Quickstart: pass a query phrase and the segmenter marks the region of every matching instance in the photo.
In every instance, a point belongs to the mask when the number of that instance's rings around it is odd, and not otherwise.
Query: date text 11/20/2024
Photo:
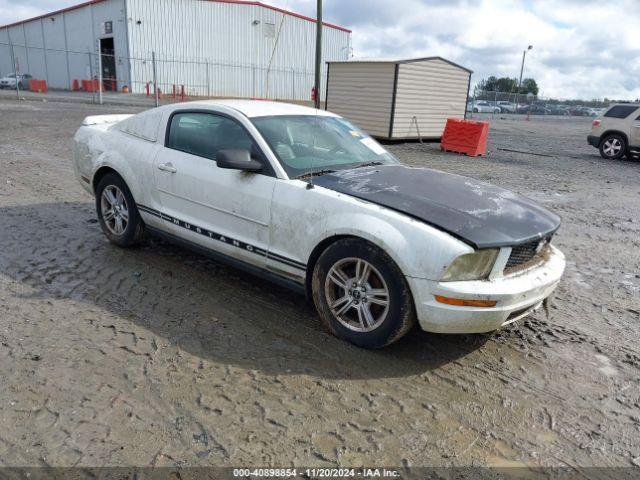
[[[244,469],[241,468],[232,470],[234,478],[296,478],[300,476],[307,478],[400,478],[400,474],[398,470],[383,468],[304,468],[300,469],[292,468],[264,468]]]

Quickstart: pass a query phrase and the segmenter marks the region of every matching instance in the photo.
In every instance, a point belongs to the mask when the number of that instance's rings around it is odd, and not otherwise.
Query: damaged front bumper
[[[565,257],[559,250],[552,246],[548,260],[542,264],[512,275],[488,280],[449,282],[430,281],[425,279],[407,278],[415,300],[419,324],[423,330],[438,333],[481,333],[495,330],[527,315],[542,304],[543,300],[550,296],[557,286],[565,269]],[[473,307],[449,305],[437,302],[434,295],[471,300],[489,300],[498,302],[492,307]]]

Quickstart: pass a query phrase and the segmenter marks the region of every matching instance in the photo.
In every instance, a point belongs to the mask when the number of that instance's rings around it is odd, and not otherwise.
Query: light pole
[[[516,112],[517,114],[519,93],[521,88],[522,83],[522,79],[524,67],[525,60],[527,51],[532,50],[534,46],[530,45],[529,44],[528,48],[523,51],[523,54],[521,68],[519,80],[517,93],[516,96]]]

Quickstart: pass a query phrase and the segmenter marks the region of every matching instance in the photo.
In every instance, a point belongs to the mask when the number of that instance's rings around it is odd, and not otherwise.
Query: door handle
[[[175,173],[178,171],[177,170],[169,161],[168,163],[160,164],[158,165],[158,169],[169,173]]]

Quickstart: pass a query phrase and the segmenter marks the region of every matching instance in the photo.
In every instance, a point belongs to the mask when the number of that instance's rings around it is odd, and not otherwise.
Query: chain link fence
[[[282,100],[304,103],[312,101],[312,89],[314,82],[314,70],[285,68],[202,59],[175,59],[154,51],[146,57],[125,57],[105,51],[101,53],[15,45],[0,42],[0,88],[4,90],[14,90],[18,98],[40,95],[44,98],[78,98],[101,103],[124,103],[157,105],[170,102],[210,98],[250,98]],[[324,86],[319,93],[324,97]]]
[[[578,116],[583,117],[595,117],[599,115],[609,106],[610,102],[594,100],[590,101],[556,99],[542,96],[512,92],[506,92],[474,90],[467,102],[467,108],[468,116],[473,117],[474,114],[509,115],[528,115],[572,117]]]

